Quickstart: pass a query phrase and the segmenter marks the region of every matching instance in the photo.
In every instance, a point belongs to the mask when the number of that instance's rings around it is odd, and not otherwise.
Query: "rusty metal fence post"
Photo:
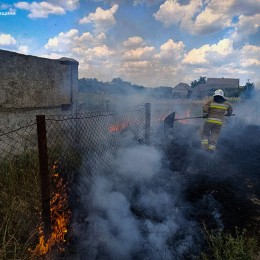
[[[145,142],[148,146],[150,143],[150,129],[151,125],[150,127],[151,121],[151,105],[150,103],[146,103],[145,106]]]
[[[44,226],[44,234],[46,239],[48,238],[51,233],[51,221],[50,200],[50,179],[48,167],[48,156],[47,145],[46,126],[45,115],[38,115],[36,116],[37,126],[38,144],[39,156],[39,165],[40,175],[41,187],[42,209],[42,219]]]

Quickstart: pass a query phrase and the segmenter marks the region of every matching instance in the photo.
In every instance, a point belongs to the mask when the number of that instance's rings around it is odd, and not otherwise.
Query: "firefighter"
[[[219,89],[214,92],[213,97],[209,99],[203,107],[203,116],[206,120],[204,124],[201,136],[201,142],[202,148],[203,148],[208,151],[213,152],[216,150],[216,146],[218,138],[220,134],[223,122],[224,115],[229,116],[231,116],[233,110],[229,102],[226,101],[223,90]]]

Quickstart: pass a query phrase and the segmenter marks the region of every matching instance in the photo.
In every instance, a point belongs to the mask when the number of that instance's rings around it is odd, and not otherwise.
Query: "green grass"
[[[205,233],[208,244],[208,251],[201,254],[201,259],[206,260],[253,260],[257,259],[257,254],[259,253],[259,249],[257,243],[257,239],[248,235],[245,229],[240,231],[238,228],[235,228],[234,234],[227,232],[220,231],[214,232],[213,231],[209,232],[205,227]]]

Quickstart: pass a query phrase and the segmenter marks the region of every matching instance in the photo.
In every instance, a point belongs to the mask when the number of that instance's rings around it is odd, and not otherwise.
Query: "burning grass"
[[[29,152],[22,155],[19,155],[12,159],[0,162],[0,254],[0,259],[20,259],[22,260],[35,259],[45,255],[51,251],[49,250],[55,246],[61,251],[65,250],[63,246],[65,242],[70,215],[67,196],[68,188],[67,184],[62,176],[61,168],[58,162],[55,163],[51,172],[53,190],[51,196],[51,209],[52,231],[51,235],[46,242],[42,229],[42,225],[39,229],[41,206],[40,185],[38,160],[38,154],[35,152]]]
[[[60,163],[56,161],[51,169],[53,170],[51,175],[54,186],[51,198],[51,215],[52,229],[50,237],[46,238],[43,231],[43,225],[40,226],[39,231],[39,242],[34,251],[33,252],[33,257],[43,256],[50,252],[51,249],[55,246],[57,246],[58,250],[62,252],[66,249],[65,248],[66,238],[65,237],[68,231],[68,227],[70,220],[70,215],[71,213],[69,209],[68,202],[68,185],[62,176],[61,167]]]
[[[130,123],[128,122],[119,122],[121,123],[114,124],[110,126],[109,125],[109,129],[108,127],[110,133],[116,132],[120,132],[129,127],[130,125]]]

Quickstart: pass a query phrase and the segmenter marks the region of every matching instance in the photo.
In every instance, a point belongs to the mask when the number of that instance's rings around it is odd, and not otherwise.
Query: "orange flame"
[[[189,120],[187,119],[182,119],[184,120],[179,120],[179,123],[184,124],[189,124]],[[189,108],[185,113],[184,117],[190,117],[191,116],[191,112]]]
[[[112,125],[108,128],[110,133],[115,132],[119,132],[129,127],[129,122],[123,122],[121,123],[120,123]]]
[[[66,241],[65,237],[67,233],[67,226],[68,228],[71,213],[68,207],[68,194],[67,196],[68,189],[67,185],[63,179],[60,175],[59,170],[60,164],[56,161],[52,167],[53,171],[52,175],[52,179],[54,183],[55,188],[53,192],[52,191],[52,196],[50,204],[51,208],[51,213],[52,231],[50,236],[48,240],[46,241],[43,230],[43,224],[39,228],[39,242],[33,252],[33,257],[46,255],[51,249],[55,244],[60,251],[64,251],[63,245]]]

